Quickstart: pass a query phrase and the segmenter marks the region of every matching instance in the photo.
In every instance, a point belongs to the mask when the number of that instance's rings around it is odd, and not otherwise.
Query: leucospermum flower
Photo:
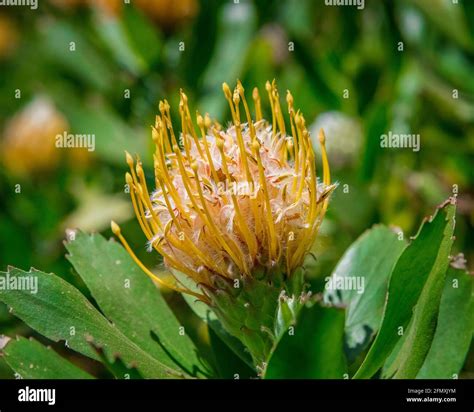
[[[177,134],[172,126],[169,105],[166,100],[159,102],[159,112],[152,134],[156,149],[154,155],[155,190],[148,189],[141,161],[126,153],[130,171],[126,177],[137,218],[148,240],[148,247],[157,251],[163,256],[165,264],[176,277],[176,284],[168,284],[147,269],[135,255],[114,222],[111,227],[137,264],[154,280],[177,291],[192,295],[209,305],[229,332],[240,339],[249,350],[256,365],[262,364],[270,352],[277,337],[287,328],[304,296],[300,268],[316,237],[328,204],[328,198],[335,186],[330,184],[330,174],[323,130],[319,134],[322,162],[322,181],[318,182],[314,153],[304,117],[300,111],[295,111],[293,96],[287,91],[288,125],[285,119],[275,83],[267,82],[266,87],[272,119],[271,123],[263,118],[258,88],[253,89],[254,119],[246,100],[241,82],[233,91],[224,82],[223,91],[230,108],[233,123],[226,129],[207,115],[196,114],[195,123],[189,109],[186,95],[180,91],[181,134]],[[181,274],[192,280],[196,288],[183,286]]]
[[[3,138],[0,142],[1,152],[1,157],[7,170],[14,175],[25,176],[31,176],[54,169],[59,162],[61,153],[55,146],[56,136],[69,129],[67,120],[58,110],[50,99],[42,96],[38,96],[13,116],[8,122],[3,133]]]

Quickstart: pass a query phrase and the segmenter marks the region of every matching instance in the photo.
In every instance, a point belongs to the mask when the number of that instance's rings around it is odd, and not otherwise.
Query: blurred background
[[[207,112],[224,123],[231,118],[220,86],[225,80],[232,88],[239,77],[250,96],[253,86],[260,86],[262,97],[266,80],[276,79],[283,101],[288,88],[312,129],[325,128],[333,179],[339,182],[320,236],[308,261],[313,289],[318,290],[347,247],[363,232],[377,222],[400,228],[407,238],[415,234],[422,219],[451,194],[459,194],[455,253],[463,252],[472,271],[474,257],[474,2],[466,0],[366,0],[362,10],[354,6],[332,6],[325,0],[40,0],[38,9],[0,5],[0,271],[11,265],[27,269],[32,266],[59,275],[88,293],[65,259],[63,243],[67,227],[100,232],[109,237],[110,219],[118,221],[140,257],[152,267],[160,258],[145,251],[145,240],[133,216],[128,194],[124,193],[125,149],[138,154],[150,165],[152,143],[150,130],[160,99],[168,98],[176,121],[180,87],[186,91],[193,111]],[[380,148],[380,135],[390,133],[420,134],[420,150]],[[57,134],[95,134],[95,150],[54,147]],[[0,333],[29,335],[33,334],[0,305]],[[0,378],[12,376],[0,359]],[[180,306],[179,296],[167,296],[172,305]]]

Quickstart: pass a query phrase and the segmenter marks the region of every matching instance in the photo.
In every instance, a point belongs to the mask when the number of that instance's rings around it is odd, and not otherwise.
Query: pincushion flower
[[[77,170],[89,164],[92,159],[91,153],[86,148],[80,147],[68,148],[64,151],[57,146],[58,138],[68,133],[70,127],[67,119],[59,110],[52,100],[48,96],[39,95],[15,114],[7,123],[0,139],[0,158],[8,171],[13,175],[25,178],[44,175],[58,167],[61,162],[65,161],[71,169]]]
[[[49,98],[42,96],[38,96],[13,116],[8,122],[3,133],[3,138],[1,142],[1,157],[7,170],[13,175],[26,176],[31,176],[54,169],[57,165],[61,154],[55,145],[56,136],[69,128],[67,120],[57,109]]]
[[[154,156],[155,190],[148,189],[141,161],[126,153],[130,171],[126,177],[137,218],[148,241],[148,250],[155,250],[163,256],[165,264],[176,278],[176,284],[168,284],[145,267],[129,246],[116,223],[112,221],[112,229],[136,262],[149,276],[162,285],[193,296],[209,305],[229,332],[240,339],[249,350],[256,365],[263,364],[278,337],[293,319],[293,315],[304,296],[300,269],[304,259],[315,239],[327,208],[329,196],[335,186],[330,184],[330,174],[323,130],[319,134],[323,170],[322,182],[317,179],[315,157],[304,117],[300,111],[295,111],[293,98],[289,90],[286,95],[290,134],[287,129],[275,82],[265,84],[272,118],[271,123],[263,118],[258,88],[253,89],[255,120],[251,116],[242,85],[239,81],[234,92],[224,83],[223,90],[230,109],[232,124],[226,129],[207,115],[196,114],[196,124],[189,110],[186,94],[180,91],[181,134],[177,134],[172,126],[169,103],[161,100],[152,135],[156,150]],[[178,273],[192,280],[196,288],[185,287]]]

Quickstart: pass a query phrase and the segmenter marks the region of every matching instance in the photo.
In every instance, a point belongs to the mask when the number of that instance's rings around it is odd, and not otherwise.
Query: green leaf
[[[121,19],[110,18],[102,13],[96,13],[94,20],[94,26],[97,32],[109,49],[119,63],[126,67],[129,71],[135,75],[143,74],[146,69],[146,63],[142,57],[134,49],[130,41],[125,27]]]
[[[402,251],[406,246],[406,242],[399,239],[398,235],[391,229],[384,226],[375,226],[360,236],[347,250],[332,273],[331,280],[326,279],[327,283],[324,299],[328,302],[346,307],[345,333],[347,350],[350,362],[356,358],[359,353],[366,348],[377,331],[382,319],[389,278],[393,268]],[[349,281],[352,282],[352,287],[348,290],[339,287]],[[337,287],[329,289],[329,285]]]
[[[159,58],[162,42],[158,32],[152,23],[138,8],[125,4],[122,17],[122,22],[129,40],[135,51],[143,58],[147,65],[147,69]]]
[[[114,355],[112,361],[108,358],[102,347],[98,346],[92,341],[90,343],[98,355],[102,363],[116,379],[141,379],[143,378],[135,367],[135,366],[128,367],[122,360],[119,355]]]
[[[63,358],[52,349],[43,345],[35,340],[18,337],[15,339],[11,339],[2,351],[3,357],[12,370],[18,374],[24,379],[93,379],[93,377]]]
[[[370,181],[374,175],[381,156],[380,137],[387,129],[389,105],[385,102],[380,102],[379,104],[375,104],[368,109],[365,122],[367,131],[364,152],[359,170],[360,170],[360,179],[365,182]]]
[[[378,334],[364,361],[353,378],[370,378],[380,369],[387,357],[395,347],[400,337],[399,332],[401,327],[405,331],[413,313],[416,303],[420,302],[415,319],[419,328],[410,340],[415,346],[412,354],[402,362],[402,372],[412,375],[414,369],[419,370],[429,347],[425,347],[434,328],[432,320],[437,314],[440,296],[440,289],[444,284],[445,275],[449,262],[449,256],[453,240],[455,205],[454,199],[450,199],[439,207],[431,219],[423,223],[417,235],[409,246],[403,252],[396,264],[390,278],[387,302],[385,307],[383,320]],[[422,330],[427,336],[420,335]]]
[[[382,368],[380,376],[381,379],[389,379],[393,377],[397,369],[397,360],[398,354],[406,339],[407,334],[403,334],[398,340],[394,348],[390,354],[386,359]],[[411,327],[411,320],[408,325],[407,330]]]
[[[162,378],[179,377],[183,374],[164,365],[133,343],[105,318],[78,290],[58,276],[32,269],[28,272],[15,268],[10,267],[7,273],[0,272],[0,280],[9,285],[19,284],[22,282],[37,283],[36,294],[33,289],[8,287],[0,289],[0,300],[12,308],[14,314],[39,333],[56,342],[62,340],[66,341],[66,346],[89,357],[98,360],[99,358],[87,340],[92,338],[97,345],[101,345],[110,357],[118,353],[127,365],[134,364],[142,375],[147,378]]]
[[[430,349],[435,333],[441,297],[445,282],[445,277],[446,269],[439,271],[436,275],[428,279],[416,306],[409,328],[402,346],[399,352],[394,366],[398,369],[393,377],[401,379],[415,379],[426,358],[427,354]]]
[[[212,113],[217,118],[222,117],[227,106],[222,98],[222,91],[221,86],[222,82],[237,78],[243,67],[248,50],[253,38],[257,21],[256,11],[254,5],[250,2],[239,4],[237,11],[233,4],[225,4],[219,11],[218,36],[213,55],[203,76],[203,89],[211,92],[201,100],[199,106],[202,111]],[[241,56],[237,60],[235,56]]]
[[[468,29],[469,25],[466,21],[461,5],[450,1],[440,0],[414,0],[413,3],[420,8],[423,12],[431,21],[435,27],[454,40],[462,47],[470,51],[473,51],[473,41]]]
[[[108,63],[91,44],[81,31],[69,23],[60,22],[52,20],[46,27],[42,28],[40,48],[42,53],[50,59],[55,64],[61,66],[86,84],[103,91],[110,89],[113,86],[110,74],[111,67]]]
[[[463,365],[473,336],[474,324],[474,277],[465,271],[449,268],[441,301],[435,335],[429,351],[417,377],[423,379],[450,379],[458,375]]]
[[[141,271],[121,245],[114,241],[108,241],[99,234],[88,235],[81,232],[77,232],[74,240],[66,243],[66,247],[69,253],[67,257],[83,280],[103,313],[114,325],[132,341],[147,353],[164,364],[174,369],[178,367],[192,375],[205,373],[206,369],[197,355],[198,351],[196,347],[189,337],[180,333],[180,324],[159,291],[150,279]],[[152,330],[159,339],[159,345],[151,336]]]
[[[110,108],[105,104],[99,104],[93,107],[88,106],[83,103],[78,103],[75,99],[71,99],[69,104],[61,105],[62,109],[71,125],[71,132],[80,135],[94,135],[95,152],[97,156],[104,160],[118,165],[123,166],[124,162],[124,153],[126,149],[131,153],[142,153],[146,152],[146,142],[148,138],[147,131],[138,129],[136,130],[130,127]],[[147,157],[143,161],[146,163]]]
[[[343,309],[323,307],[317,304],[309,308],[303,308],[294,330],[290,329],[282,338],[269,360],[265,375],[265,379],[289,379],[293,378],[304,379],[342,379],[347,372],[346,362],[343,349],[345,313]]]
[[[219,378],[228,379],[243,379],[256,378],[256,374],[254,369],[249,367],[243,360],[234,353],[231,349],[219,336],[214,330],[213,328],[209,327],[209,335],[211,347],[215,358],[215,363],[219,374]]]

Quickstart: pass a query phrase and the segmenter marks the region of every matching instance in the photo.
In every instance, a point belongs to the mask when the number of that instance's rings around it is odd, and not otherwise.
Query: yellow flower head
[[[64,133],[69,127],[66,119],[57,109],[51,100],[41,95],[33,100],[11,118],[5,128],[1,145],[1,157],[7,170],[14,175],[29,176],[54,169],[59,162],[60,152],[55,145],[56,135]]]
[[[155,249],[163,256],[165,265],[186,275],[202,288],[203,295],[192,292],[186,288],[170,285],[173,289],[192,294],[207,302],[208,292],[215,291],[221,281],[227,281],[269,273],[277,266],[289,277],[299,267],[314,241],[326,210],[329,196],[334,187],[331,183],[323,130],[319,134],[323,171],[322,183],[317,180],[315,157],[304,117],[299,110],[295,112],[293,98],[288,90],[286,98],[289,116],[288,133],[275,82],[266,84],[272,119],[271,123],[263,118],[258,88],[253,89],[255,120],[251,115],[240,81],[233,93],[225,82],[222,88],[232,116],[232,124],[226,129],[207,115],[203,116],[198,113],[194,124],[189,108],[186,94],[180,91],[181,134],[177,134],[172,127],[169,103],[165,100],[159,103],[160,113],[152,130],[156,150],[154,154],[155,191],[149,192],[140,160],[135,161],[127,152],[127,160],[131,171],[126,176],[137,218],[147,238],[150,250]],[[113,221],[112,228],[132,256],[145,272],[159,282],[164,284],[138,260],[121,234],[118,226]]]

